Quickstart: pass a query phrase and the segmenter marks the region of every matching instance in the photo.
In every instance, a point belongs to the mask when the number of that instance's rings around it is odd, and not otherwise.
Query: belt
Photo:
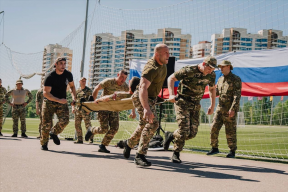
[[[148,97],[149,99],[154,100],[158,97]]]
[[[18,107],[19,106],[24,106],[24,104],[15,104],[13,105]]]
[[[54,104],[60,104],[60,103],[53,101],[47,100],[49,99],[45,99],[43,100],[51,103]]]

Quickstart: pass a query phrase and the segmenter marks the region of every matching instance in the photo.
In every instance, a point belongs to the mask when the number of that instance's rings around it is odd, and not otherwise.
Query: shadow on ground
[[[220,171],[227,170],[236,171],[268,173],[273,173],[287,175],[284,171],[273,169],[262,167],[241,166],[225,165],[210,164],[197,162],[192,162],[184,161],[180,164],[176,164],[171,162],[169,157],[161,156],[148,156],[148,160],[152,162],[152,166],[145,169],[156,170],[166,172],[176,172],[181,173],[188,174],[194,177],[204,178],[219,179],[233,179],[242,181],[255,182],[261,182],[257,180],[246,179],[241,176],[230,174],[223,173]],[[69,155],[73,155],[81,157],[90,158],[98,158],[115,160],[124,159],[123,154],[115,153],[106,154],[100,153],[92,154],[71,152],[67,151],[59,151],[49,150],[49,152],[62,154]],[[135,155],[131,155],[130,159],[126,161],[133,163]],[[210,169],[216,170],[211,172]],[[198,170],[200,169],[208,169],[206,170]]]

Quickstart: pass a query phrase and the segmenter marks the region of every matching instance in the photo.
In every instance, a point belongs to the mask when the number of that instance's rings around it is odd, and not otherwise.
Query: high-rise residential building
[[[171,28],[165,28],[163,29],[158,29],[157,34],[144,34],[142,30],[130,30],[122,31],[120,37],[114,37],[112,33],[107,33],[95,34],[91,43],[91,50],[89,70],[89,81],[88,85],[93,88],[106,77],[111,77],[115,76],[121,69],[125,69],[129,72],[129,59],[148,59],[152,57],[154,53],[154,48],[157,44],[161,43],[165,43],[169,47],[170,55],[176,57],[176,60],[183,59],[187,59],[190,57],[190,53],[191,35],[187,34],[181,34],[181,29]]]
[[[42,72],[48,72],[51,70],[48,70],[52,63],[53,64],[57,58],[61,56],[66,58],[66,69],[70,71],[72,70],[72,61],[73,51],[70,49],[62,46],[58,44],[50,44],[44,47],[43,59],[42,70]],[[41,80],[43,80],[44,77],[43,76]]]
[[[257,34],[253,34],[247,33],[247,29],[243,28],[226,28],[222,30],[222,34],[213,34],[211,37],[211,55],[216,55],[233,51],[245,51],[254,50],[271,49],[287,47],[288,46],[287,41],[288,43],[288,36],[283,36],[283,31],[279,30],[270,29],[266,30],[267,29],[260,30]]]
[[[207,41],[200,41],[198,44],[194,45],[193,46],[192,58],[195,59],[193,58],[198,58],[205,57],[210,55],[211,46],[211,42]]]

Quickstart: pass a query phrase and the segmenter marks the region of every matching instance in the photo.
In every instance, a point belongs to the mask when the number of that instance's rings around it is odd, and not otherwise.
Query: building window
[[[242,35],[238,32],[239,31],[233,30],[233,36],[232,34],[233,40],[240,40],[240,36]]]

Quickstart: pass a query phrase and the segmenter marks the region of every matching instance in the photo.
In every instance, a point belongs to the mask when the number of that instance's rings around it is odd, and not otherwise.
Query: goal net
[[[217,54],[226,53],[230,51],[224,43],[219,46],[219,41],[214,46],[212,41],[214,37],[222,37],[226,30],[237,29],[239,33],[246,35],[244,40],[240,38],[236,51],[249,51],[269,48],[269,43],[264,40],[273,37],[264,35],[269,30],[277,34],[276,48],[287,47],[288,23],[287,11],[288,7],[288,1],[272,1],[268,0],[254,1],[189,0],[175,4],[162,7],[152,7],[148,9],[137,9],[133,10],[108,7],[95,1],[88,18],[86,50],[83,75],[88,79],[88,86],[93,89],[102,79],[113,77],[123,68],[129,70],[129,59],[140,59],[147,60],[153,56],[154,48],[158,43],[166,43],[169,48],[170,54],[178,60],[203,57],[212,53]],[[238,154],[267,158],[288,160],[288,107],[287,96],[278,96],[270,100],[269,96],[261,99],[242,97],[240,110],[237,114],[237,124]],[[83,48],[84,22],[59,42],[52,42],[48,45],[43,45],[43,49],[36,53],[19,53],[4,44],[0,44],[0,76],[4,87],[11,89],[15,87],[15,81],[21,77],[24,82],[23,87],[32,90],[40,89],[42,75],[50,71],[56,57],[65,56],[68,61],[67,69],[72,72],[76,88],[79,88],[80,72]],[[210,103],[210,99],[203,99],[201,103],[200,125],[198,134],[194,139],[187,141],[185,147],[190,150],[208,151],[210,147],[210,130],[214,115],[206,115]],[[130,112],[124,111],[120,113],[120,128],[112,143],[113,144],[120,140],[128,139],[137,126],[137,121],[128,118]],[[173,104],[165,103],[163,106],[161,127],[166,131],[173,131],[178,128]],[[70,122],[61,135],[64,138],[75,138],[74,115],[70,112]],[[220,152],[228,152],[224,126],[220,132]],[[257,35],[264,41],[258,42],[253,38],[253,45],[250,49],[250,40],[248,36]],[[92,113],[92,126],[98,126],[97,113]],[[31,114],[35,113],[35,105],[27,109],[27,118],[37,118],[37,116],[28,116],[28,109]],[[100,142],[104,135],[96,135],[95,141]],[[11,128],[4,125],[3,131]],[[6,117],[11,117],[8,112]],[[84,123],[81,129],[85,129]]]

